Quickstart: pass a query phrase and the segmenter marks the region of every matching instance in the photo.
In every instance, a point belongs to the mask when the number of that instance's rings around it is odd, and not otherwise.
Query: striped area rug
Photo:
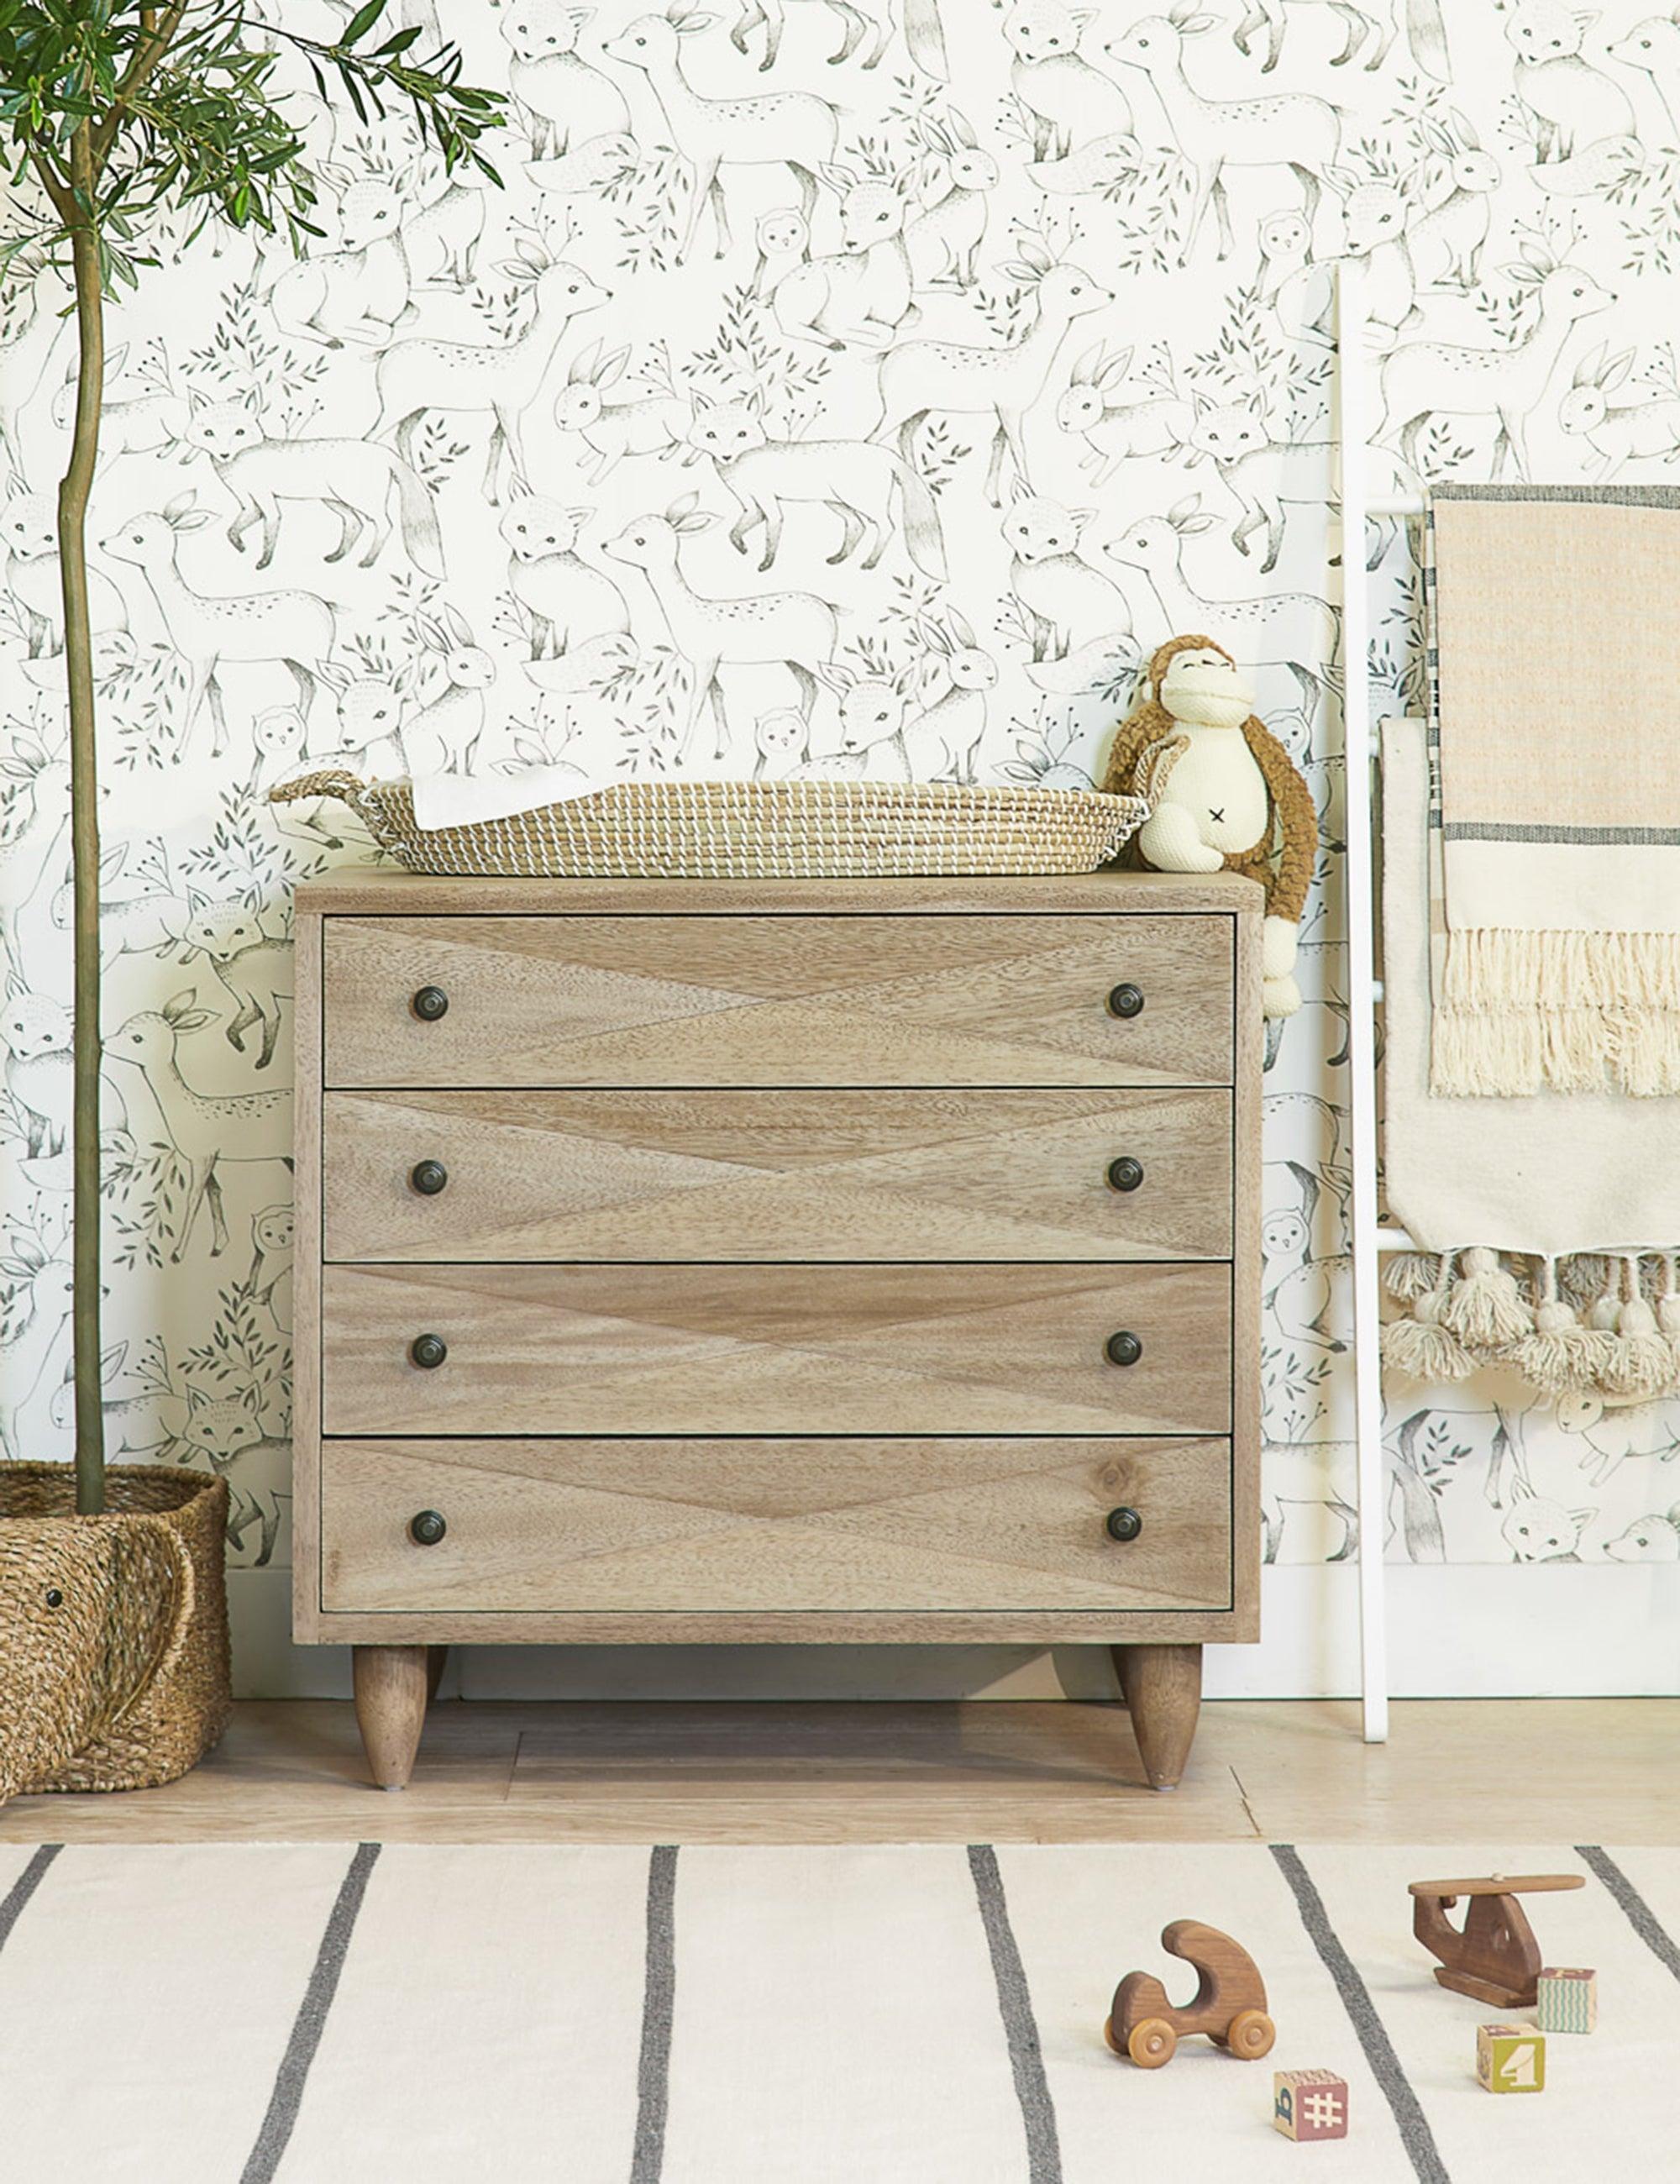
[[[1544,1847],[1050,1847],[851,1848],[362,1847],[0,1847],[0,2176],[114,2184],[1205,2184],[1332,2173],[1360,2184],[1562,2184],[1607,2176],[1631,2184],[1675,2175],[1680,1981],[1680,1852]],[[1547,1960],[1599,1970],[1598,2032],[1550,2040],[1548,2089],[1537,2098],[1490,2097],[1473,2082],[1475,2025],[1494,2012],[1438,1989],[1410,1933],[1406,1880],[1443,1872],[1583,1870],[1587,1888],[1533,1905]],[[1162,2071],[1142,2073],[1105,2051],[1100,2032],[1113,1985],[1132,1966],[1150,1966],[1182,1997],[1188,1975],[1159,1952],[1160,1927],[1184,1915],[1231,1930],[1259,1959],[1279,2032],[1273,2056],[1247,2065],[1193,2041]],[[1271,2068],[1331,2067],[1350,2081],[1351,2137],[1305,2150],[1270,2129]]]

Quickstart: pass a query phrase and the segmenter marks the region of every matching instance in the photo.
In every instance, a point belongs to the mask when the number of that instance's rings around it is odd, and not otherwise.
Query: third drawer
[[[324,1110],[325,1256],[335,1261],[1030,1260],[1222,1259],[1232,1254],[1232,1095],[1224,1090],[412,1091],[329,1093]]]
[[[322,1428],[327,1435],[482,1434],[1226,1434],[1232,1418],[1232,1268],[1217,1263],[1158,1265],[1043,1264],[327,1267],[322,1284]]]

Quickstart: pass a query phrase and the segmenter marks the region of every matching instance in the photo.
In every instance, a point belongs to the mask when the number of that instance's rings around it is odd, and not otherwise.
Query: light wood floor
[[[400,1795],[368,1785],[351,1708],[332,1702],[243,1703],[222,1746],[193,1774],[163,1789],[119,1797],[22,1797],[0,1811],[0,1841],[143,1841],[190,1840],[587,1841],[1381,1841],[1419,1843],[1672,1842],[1680,1829],[1680,1700],[1404,1702],[1387,1747],[1364,1746],[1351,1703],[1246,1702],[1208,1706],[1184,1786],[1162,1797],[1147,1791],[1124,1710],[1112,1705],[1059,1703],[727,1705],[442,1703],[432,1707],[412,1785]]]

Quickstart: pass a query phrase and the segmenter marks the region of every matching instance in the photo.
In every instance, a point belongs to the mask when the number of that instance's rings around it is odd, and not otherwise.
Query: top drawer
[[[1228,1084],[1232,1070],[1234,919],[1222,915],[731,915],[590,916],[538,913],[516,916],[335,916],[325,919],[325,1082],[334,1087],[1138,1085]]]

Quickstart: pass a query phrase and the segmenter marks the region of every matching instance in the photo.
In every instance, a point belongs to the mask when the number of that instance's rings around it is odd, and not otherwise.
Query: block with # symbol
[[[1543,2032],[1589,2033],[1596,2028],[1596,1974],[1590,1969],[1547,1968],[1539,1971],[1537,1985],[1537,2023]]]
[[[1349,2091],[1346,2081],[1328,2070],[1318,2069],[1274,2072],[1274,2126],[1279,2131],[1297,2142],[1347,2137]]]
[[[1540,2092],[1545,2085],[1545,2036],[1534,2024],[1485,2024],[1477,2029],[1477,2078],[1484,2089],[1498,2093]]]

